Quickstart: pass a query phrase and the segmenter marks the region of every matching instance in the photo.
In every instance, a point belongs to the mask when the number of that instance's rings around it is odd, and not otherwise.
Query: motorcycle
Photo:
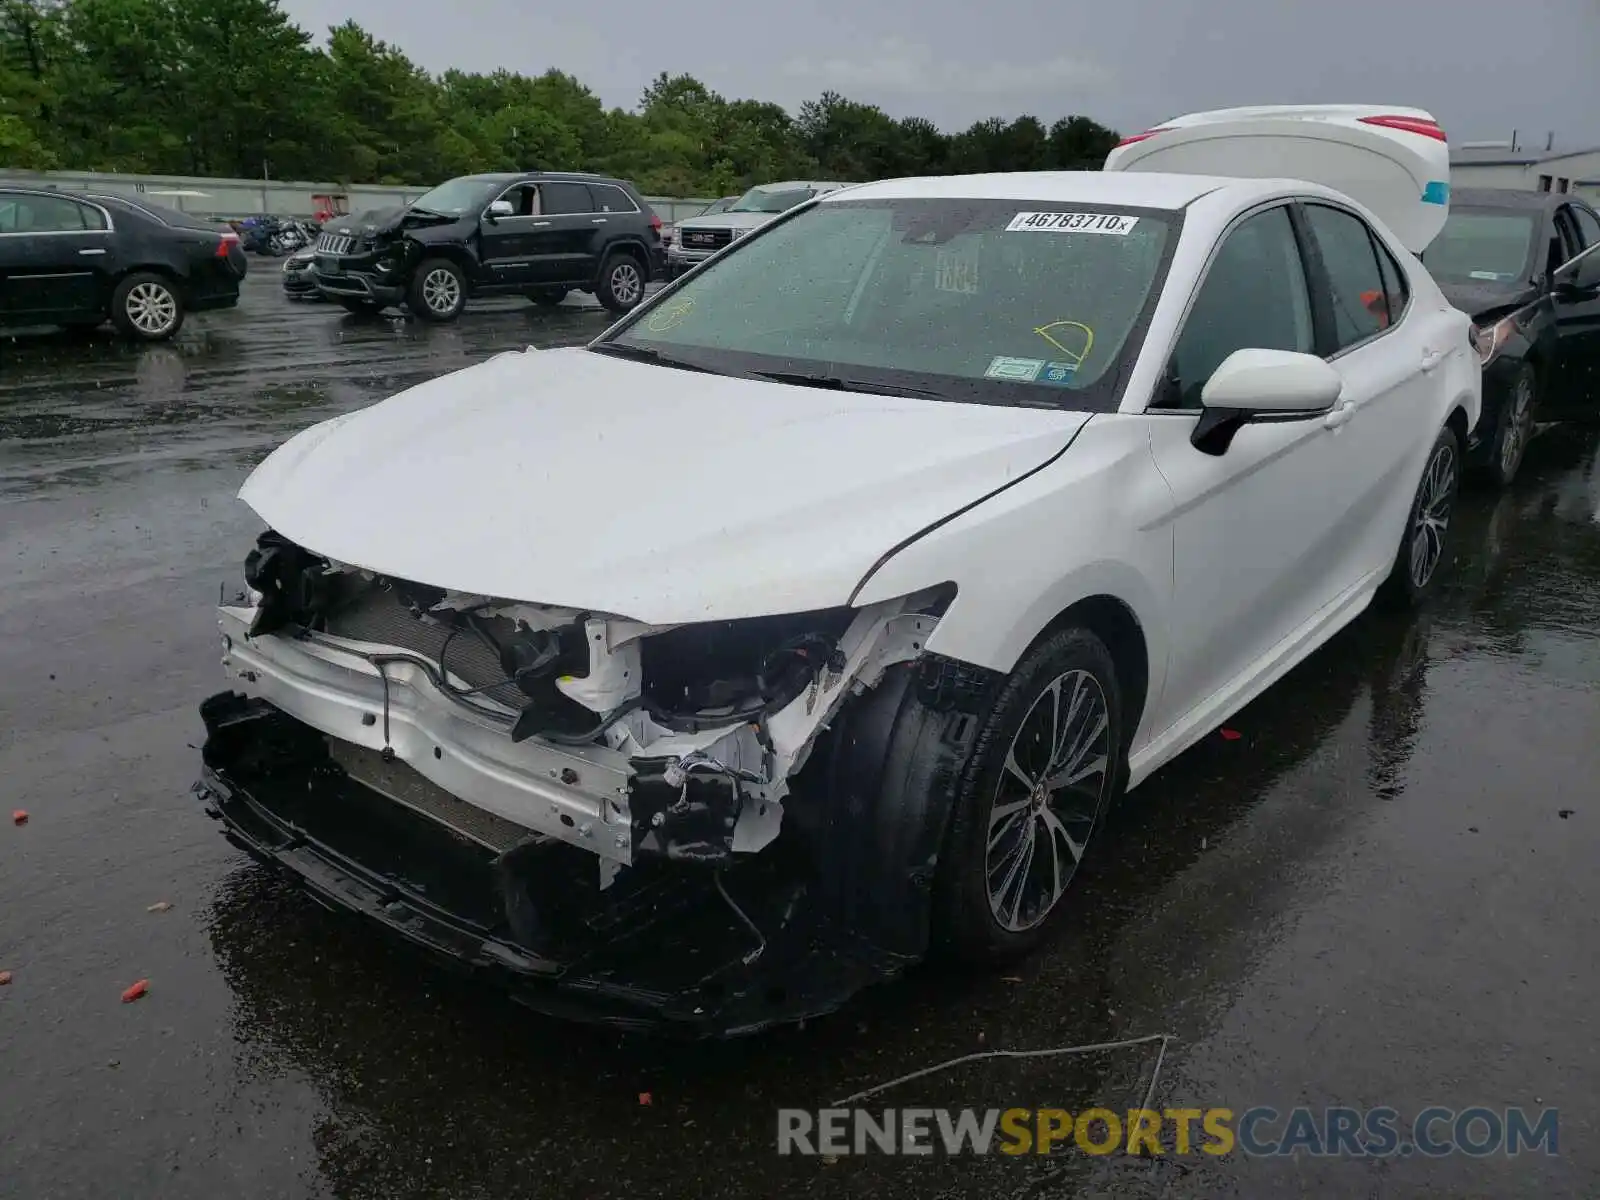
[[[274,256],[282,256],[287,255],[313,244],[320,232],[320,228],[311,222],[298,219],[290,219],[280,223],[277,229],[268,236],[268,253]]]

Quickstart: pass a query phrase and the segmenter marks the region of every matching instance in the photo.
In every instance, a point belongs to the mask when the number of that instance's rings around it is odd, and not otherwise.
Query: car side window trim
[[[115,233],[115,224],[108,209],[94,202],[55,191],[7,191],[0,194],[0,199],[10,197],[14,200],[24,200],[30,197],[43,197],[65,200],[82,208],[93,209],[101,215],[105,223],[103,229],[86,225],[80,229],[0,232],[0,237],[34,237],[91,234],[102,235]]]
[[[1577,221],[1569,212],[1581,206],[1574,203],[1562,205],[1555,222],[1559,234],[1566,245],[1568,237],[1568,229],[1562,226],[1563,219],[1572,228],[1577,228]],[[1600,240],[1593,245],[1585,247],[1570,257],[1557,268],[1553,274],[1559,274],[1600,247]],[[1593,210],[1583,206],[1596,220],[1600,225],[1600,216],[1596,216]]]
[[[1171,363],[1200,296],[1223,247],[1236,230],[1248,221],[1275,209],[1286,209],[1292,226],[1295,226],[1295,200],[1291,198],[1275,198],[1258,204],[1240,213],[1231,220],[1211,247],[1206,260],[1188,296],[1175,330],[1162,355],[1162,378],[1143,410],[1144,415],[1191,417],[1197,419],[1204,409],[1162,403],[1164,383]],[[1314,340],[1317,335],[1317,310],[1312,290],[1309,265],[1305,257],[1306,248],[1296,226],[1295,241],[1301,256],[1301,266],[1311,304]],[[1285,414],[1289,419],[1301,419],[1300,414]]]
[[[517,214],[501,220],[525,219],[548,219],[554,217],[585,217],[637,215],[643,211],[624,188],[614,184],[572,179],[564,180],[529,179],[509,185],[496,199],[505,198],[507,192],[533,184],[541,191],[541,213],[535,218]],[[544,185],[553,183],[584,188],[589,197],[591,206],[588,210],[557,213],[553,214],[543,210],[542,197]],[[613,208],[609,210],[599,207],[601,202],[596,196],[596,191],[601,188],[615,192],[631,206],[625,209]]]
[[[1332,304],[1333,286],[1314,232],[1307,227],[1307,244],[1303,249],[1308,256],[1307,266],[1313,311],[1322,310],[1330,334],[1334,324]],[[1383,273],[1378,255],[1382,242],[1365,218],[1350,208],[1322,197],[1297,201],[1304,212],[1309,226],[1309,209],[1320,205],[1350,217],[1359,222],[1366,234],[1369,250],[1373,256],[1373,265],[1381,284]],[[1401,322],[1391,317],[1389,324],[1357,340],[1322,355],[1327,362],[1333,363],[1354,351],[1362,349],[1393,333]],[[1402,311],[1402,317],[1409,312],[1414,291],[1406,275],[1407,304]],[[1334,339],[1319,344],[1319,351],[1332,344]]]

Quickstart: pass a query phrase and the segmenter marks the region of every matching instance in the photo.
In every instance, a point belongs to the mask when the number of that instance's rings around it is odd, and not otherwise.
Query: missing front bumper
[[[326,739],[265,701],[222,692],[200,707],[207,730],[200,794],[233,843],[296,882],[327,908],[361,915],[445,963],[497,980],[520,1002],[550,1015],[633,1028],[661,1028],[697,1037],[737,1035],[831,1011],[864,986],[893,977],[915,958],[877,947],[823,909],[808,860],[775,848],[720,874],[689,864],[661,862],[625,873],[615,888],[602,892],[582,866],[587,857],[553,839],[531,838],[502,851],[417,804],[407,804],[355,779],[327,750]]]

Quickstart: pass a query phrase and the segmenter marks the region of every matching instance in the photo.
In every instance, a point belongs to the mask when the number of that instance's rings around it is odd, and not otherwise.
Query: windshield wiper
[[[931,389],[847,379],[835,376],[790,372],[755,372],[754,377],[785,384],[846,392],[875,394],[914,398],[951,399],[947,393]]]
[[[453,214],[441,212],[416,205],[412,205],[409,210],[414,213],[427,216],[451,219]]]
[[[593,352],[667,367],[717,375],[729,374],[690,361],[666,355],[656,349],[615,342],[605,342],[589,345],[588,349]]]

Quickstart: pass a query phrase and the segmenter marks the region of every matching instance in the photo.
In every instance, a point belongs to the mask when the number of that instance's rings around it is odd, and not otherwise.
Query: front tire
[[[1379,599],[1390,609],[1413,609],[1421,606],[1433,590],[1449,547],[1449,528],[1460,486],[1462,461],[1461,442],[1454,429],[1448,424],[1441,429],[1429,453],[1407,519],[1406,528],[1390,573],[1379,590]]]
[[[624,251],[614,251],[604,260],[595,294],[605,308],[618,315],[625,315],[638,305],[643,298],[645,287],[645,274],[638,259]]]
[[[163,341],[171,338],[181,329],[185,314],[182,300],[176,286],[170,279],[152,272],[136,272],[124,278],[113,291],[110,306],[110,318],[122,334],[144,341]]]
[[[1487,451],[1481,471],[1485,481],[1499,488],[1508,487],[1517,476],[1533,433],[1537,406],[1537,378],[1532,366],[1524,364],[1516,375],[1498,418],[1496,432]]]
[[[1069,628],[1049,636],[1030,650],[1002,688],[977,735],[960,782],[936,884],[936,931],[943,950],[976,965],[1005,962],[1031,952],[1047,937],[1067,908],[1062,902],[1094,831],[1125,780],[1123,698],[1113,659],[1102,641],[1084,628]]]
[[[448,322],[457,319],[466,304],[467,282],[462,270],[446,258],[426,259],[415,269],[408,291],[408,303],[413,312],[424,319],[433,322]]]

